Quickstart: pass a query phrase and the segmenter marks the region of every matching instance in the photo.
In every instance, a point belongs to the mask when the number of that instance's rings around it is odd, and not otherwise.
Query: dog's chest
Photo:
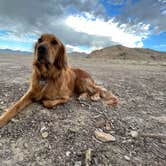
[[[45,87],[48,83],[48,79],[43,77],[42,76],[39,80],[39,86],[41,87]]]
[[[42,79],[39,80],[39,85],[40,85],[43,98],[48,99],[54,99],[58,98],[62,96],[66,88],[66,87],[64,88],[63,82],[59,82],[57,79],[57,81]]]

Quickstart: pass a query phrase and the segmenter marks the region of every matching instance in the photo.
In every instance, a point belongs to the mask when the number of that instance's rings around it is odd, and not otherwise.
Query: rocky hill
[[[116,59],[133,60],[152,60],[161,61],[166,60],[166,52],[161,52],[149,49],[139,48],[130,48],[120,45],[115,45],[117,46],[112,46],[108,47],[98,50],[96,50],[89,54],[89,57],[92,58],[103,58]]]

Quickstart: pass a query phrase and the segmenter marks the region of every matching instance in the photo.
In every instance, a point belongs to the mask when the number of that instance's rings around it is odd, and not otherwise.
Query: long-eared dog
[[[4,125],[20,111],[25,107],[30,104],[34,101],[41,101],[46,108],[51,108],[59,104],[63,104],[63,103],[67,102],[74,93],[78,94],[80,99],[89,98],[93,100],[97,100],[102,98],[105,103],[109,105],[116,105],[118,101],[116,97],[109,91],[102,87],[97,85],[95,82],[87,72],[77,68],[72,68],[68,66],[67,57],[65,52],[65,48],[61,41],[53,34],[43,34],[38,40],[35,45],[33,63],[33,68],[32,77],[29,89],[24,96],[20,98],[17,102],[6,110],[0,117],[0,128]]]

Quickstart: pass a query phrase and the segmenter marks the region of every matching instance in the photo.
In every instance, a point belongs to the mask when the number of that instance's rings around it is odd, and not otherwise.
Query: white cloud
[[[163,14],[161,15],[166,15],[166,9],[161,12]]]
[[[142,27],[146,33],[140,34],[138,35],[132,31],[129,31],[127,25],[123,24],[124,25],[119,26],[118,22],[115,22],[114,19],[111,19],[107,21],[102,20],[104,19],[97,18],[90,16],[86,17],[78,15],[70,15],[72,16],[68,16],[66,20],[66,24],[73,29],[78,32],[82,32],[89,35],[93,35],[105,37],[109,38],[111,42],[112,41],[121,44],[125,46],[132,47],[142,47],[143,45],[143,44],[142,40],[148,36],[149,32],[149,25],[147,24],[139,23]]]
[[[90,53],[91,51],[91,49],[86,48],[82,48],[78,46],[74,46],[67,44],[66,47],[68,52],[81,52]]]
[[[35,39],[36,35],[33,35],[29,33],[28,35],[28,33],[20,35],[19,36],[14,34],[15,33],[8,32],[8,33],[1,35],[0,36],[0,40],[9,41],[19,42],[23,42],[30,43],[35,42],[36,38]]]

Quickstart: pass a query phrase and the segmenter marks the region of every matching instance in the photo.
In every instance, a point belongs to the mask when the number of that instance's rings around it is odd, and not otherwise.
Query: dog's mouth
[[[37,62],[38,64],[42,64],[49,65],[50,63],[47,57],[48,57],[47,53],[45,56],[45,54],[41,54],[37,53]]]
[[[44,63],[48,61],[46,57],[46,55],[37,53],[37,61],[40,63]]]

